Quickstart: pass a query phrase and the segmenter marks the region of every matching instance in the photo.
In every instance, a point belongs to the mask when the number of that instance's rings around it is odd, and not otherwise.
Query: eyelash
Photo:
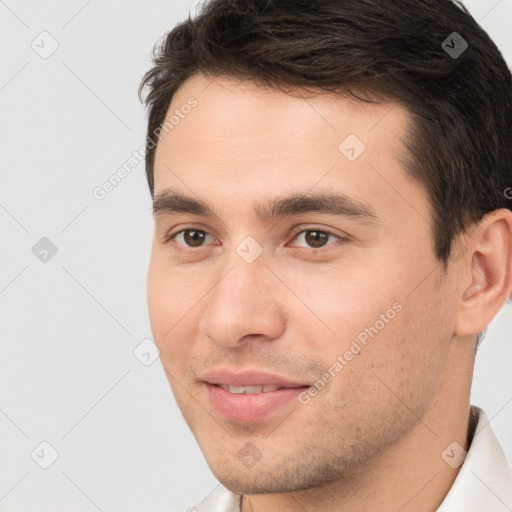
[[[192,247],[184,244],[178,244],[175,240],[176,237],[181,234],[190,231],[197,231],[205,234],[214,238],[213,235],[202,229],[194,228],[186,228],[178,231],[168,236],[164,241],[166,243],[172,242],[176,244],[191,250],[204,248],[205,246]],[[339,242],[340,241],[346,241],[347,239],[340,236],[331,231],[324,229],[308,228],[310,229],[298,228],[293,234],[293,240],[295,240],[299,235],[303,233],[314,232],[320,233],[337,238]],[[327,244],[319,248],[312,248],[298,247],[315,252],[321,250],[333,244]]]

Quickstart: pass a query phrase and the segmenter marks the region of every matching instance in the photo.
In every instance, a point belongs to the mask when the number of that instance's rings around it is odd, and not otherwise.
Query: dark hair
[[[489,212],[501,208],[511,209],[512,175],[512,77],[500,51],[463,5],[446,0],[211,0],[202,5],[196,16],[186,19],[169,32],[153,51],[154,66],[145,74],[139,89],[139,98],[146,86],[149,90],[146,99],[149,112],[147,137],[146,170],[150,191],[154,195],[153,171],[158,128],[162,126],[173,95],[186,80],[199,72],[209,77],[222,76],[251,80],[258,85],[280,88],[316,88],[339,93],[348,93],[364,101],[376,102],[376,98],[403,104],[412,115],[413,123],[404,143],[408,151],[405,170],[426,189],[432,208],[432,229],[435,255],[446,266],[452,250],[452,240]]]

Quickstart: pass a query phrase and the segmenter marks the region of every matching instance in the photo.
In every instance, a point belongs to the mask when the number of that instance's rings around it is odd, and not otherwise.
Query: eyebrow
[[[336,215],[365,222],[375,222],[380,220],[373,208],[369,205],[340,193],[317,192],[305,194],[296,194],[272,200],[265,203],[256,202],[253,207],[257,218],[265,224],[285,217],[313,213]],[[204,201],[166,190],[156,195],[153,202],[153,214],[155,218],[163,215],[184,214],[196,215],[202,217],[219,219],[218,215]]]

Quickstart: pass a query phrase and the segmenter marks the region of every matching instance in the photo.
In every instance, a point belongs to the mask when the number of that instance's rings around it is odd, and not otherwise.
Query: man
[[[168,379],[181,410],[220,486],[193,511],[389,511],[498,512],[512,509],[512,474],[483,411],[468,404],[476,349],[486,327],[506,303],[512,289],[512,77],[496,46],[462,6],[443,0],[211,0],[197,15],[174,28],[155,51],[153,68],[144,77],[149,115],[146,167],[155,215],[155,232],[148,278],[148,301],[152,329]]]

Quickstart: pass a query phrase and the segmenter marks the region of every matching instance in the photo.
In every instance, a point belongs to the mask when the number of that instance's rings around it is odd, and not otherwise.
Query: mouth
[[[226,420],[242,423],[253,423],[272,420],[281,417],[283,413],[289,413],[292,408],[300,404],[298,396],[310,386],[265,372],[255,371],[234,372],[226,370],[216,370],[203,375],[202,378],[207,400],[217,415]]]

